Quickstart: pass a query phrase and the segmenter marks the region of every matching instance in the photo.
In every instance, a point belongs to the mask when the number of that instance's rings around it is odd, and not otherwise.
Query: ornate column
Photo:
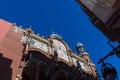
[[[22,74],[25,62],[26,55],[28,54],[28,49],[30,45],[31,35],[33,33],[31,28],[27,29],[26,30],[23,34],[22,41],[24,47],[23,52],[23,53],[20,63],[18,70],[18,72],[16,76],[16,80],[22,80]]]

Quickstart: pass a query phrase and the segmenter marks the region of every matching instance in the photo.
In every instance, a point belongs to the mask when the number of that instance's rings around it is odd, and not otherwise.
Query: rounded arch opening
[[[49,70],[49,66],[50,60],[47,59],[49,58],[45,56],[41,51],[35,50],[30,50],[29,49],[28,54],[25,59],[25,62],[22,74],[22,80],[47,80]]]

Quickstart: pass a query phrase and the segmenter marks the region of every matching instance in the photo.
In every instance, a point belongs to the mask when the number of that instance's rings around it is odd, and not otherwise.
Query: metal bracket
[[[104,57],[99,60],[101,61],[98,61],[98,65],[99,64],[104,61],[104,60],[110,56],[114,55],[115,53],[119,58],[120,52],[120,46],[119,44],[116,48],[112,48],[114,49]]]

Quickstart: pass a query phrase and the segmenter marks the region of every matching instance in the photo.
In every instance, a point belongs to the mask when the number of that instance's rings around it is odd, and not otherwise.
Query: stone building
[[[120,32],[120,0],[77,0],[77,1],[80,5],[83,10],[90,18],[90,20],[95,26],[97,28],[107,37],[112,41],[116,41],[120,43],[120,34],[119,36]]]
[[[13,24],[4,20],[0,19],[0,76],[1,74],[0,79],[3,80],[100,80],[99,76],[97,72],[95,64],[92,62],[90,58],[88,53],[85,50],[83,44],[79,43],[78,43],[76,47],[79,53],[79,55],[77,55],[74,53],[73,52],[68,45],[60,36],[56,34],[52,34],[48,37],[45,38],[45,37],[38,35],[34,34],[31,28],[27,29],[22,29],[22,27],[20,26],[16,26],[15,22],[14,24]]]

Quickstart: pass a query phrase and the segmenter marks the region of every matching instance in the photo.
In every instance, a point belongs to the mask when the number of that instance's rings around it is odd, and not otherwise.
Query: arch
[[[30,48],[28,51],[28,56],[27,54],[25,65],[24,63],[24,68],[22,74],[23,80],[47,80],[48,75],[49,71],[49,65],[51,60],[49,58],[46,54],[46,52],[44,55],[44,52],[38,49],[34,48]]]
[[[38,53],[43,55],[48,58],[51,58],[50,54],[43,51],[41,49],[35,48],[31,47],[33,48],[29,48],[28,51],[28,52],[33,51],[38,52]]]
[[[37,52],[46,57],[46,58],[50,58],[48,59],[54,58],[48,54],[50,53],[47,53],[39,49],[35,48],[30,48],[29,47],[28,52],[33,51]],[[64,60],[65,59],[58,58],[58,62],[61,62],[71,67],[73,66],[73,64]],[[54,56],[54,55],[53,54],[53,56]]]

